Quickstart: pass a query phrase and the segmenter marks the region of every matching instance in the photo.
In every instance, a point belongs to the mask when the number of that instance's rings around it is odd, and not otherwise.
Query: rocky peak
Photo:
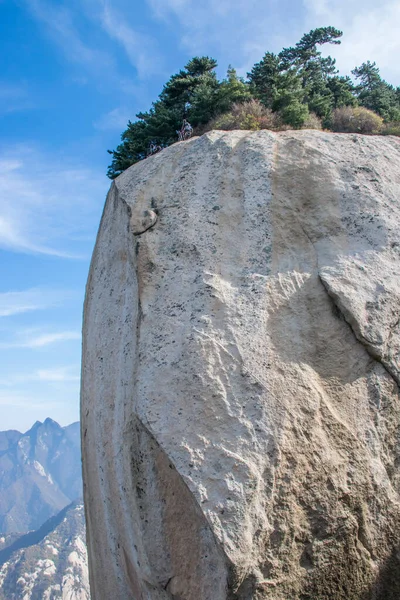
[[[38,421],[24,434],[17,432],[0,432],[0,496],[0,531],[4,533],[23,532],[39,527],[45,520],[81,495],[80,439],[77,434],[79,423],[64,428],[48,417],[43,423]]]

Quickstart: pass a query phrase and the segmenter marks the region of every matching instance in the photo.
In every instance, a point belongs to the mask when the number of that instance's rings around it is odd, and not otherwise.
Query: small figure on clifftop
[[[147,153],[147,156],[150,156],[159,152],[162,150],[162,146],[161,145],[157,145],[155,142],[151,142]]]
[[[192,136],[193,132],[193,129],[189,122],[185,119],[184,118],[181,129],[177,131],[178,135],[178,141],[183,141],[188,139]]]

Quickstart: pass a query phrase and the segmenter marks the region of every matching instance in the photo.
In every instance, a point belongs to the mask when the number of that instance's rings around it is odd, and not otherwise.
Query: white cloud
[[[40,381],[53,382],[78,381],[80,380],[78,369],[69,367],[59,367],[61,368],[46,369],[42,369],[38,370],[36,374],[36,378]]]
[[[234,7],[231,0],[205,0],[201,2],[194,0],[146,0],[156,18],[162,20],[174,30],[181,46],[192,55],[204,54],[211,55],[224,65],[233,64],[241,74],[245,75],[255,62],[260,60],[267,50],[280,51],[282,44],[295,43],[297,34],[296,30],[300,25],[293,14],[293,3],[286,0],[235,0]]]
[[[211,54],[222,64],[232,63],[244,75],[255,62],[259,61],[267,50],[276,52],[289,45],[294,45],[303,34],[316,27],[331,25],[344,31],[342,46],[325,46],[323,51],[337,58],[339,70],[348,73],[356,66],[367,60],[376,61],[384,77],[398,86],[400,82],[400,62],[396,59],[400,52],[400,4],[399,0],[383,0],[378,4],[373,0],[305,0],[298,2],[291,0],[241,0],[220,0],[216,2],[212,0],[146,0],[156,18],[175,30],[180,44],[191,54]]]
[[[113,130],[120,131],[126,128],[129,119],[133,118],[132,110],[130,110],[120,107],[118,107],[101,116],[98,120],[94,122],[94,128],[101,130]]]
[[[0,293],[0,317],[5,317],[32,311],[40,310],[60,305],[64,303],[74,295],[72,292],[64,290],[54,290],[47,288],[31,288],[31,289],[20,291],[12,291]]]
[[[67,58],[72,61],[81,64],[97,69],[100,68],[111,67],[113,61],[109,54],[97,47],[92,47],[83,40],[83,36],[79,32],[75,22],[73,12],[65,6],[43,0],[25,0],[25,4],[27,8],[36,19],[45,25],[47,34],[60,48]]]
[[[310,29],[322,25],[330,24],[344,31],[341,46],[327,46],[325,51],[336,58],[339,70],[349,73],[355,67],[368,60],[376,62],[381,71],[382,76],[395,85],[400,85],[400,64],[397,58],[400,52],[400,36],[399,32],[400,14],[400,4],[398,0],[383,0],[378,4],[372,0],[336,0],[329,2],[325,0],[303,0],[308,13],[307,22]]]
[[[57,402],[44,402],[39,399],[33,398],[30,394],[19,391],[10,391],[8,390],[5,392],[0,391],[0,406],[5,406],[34,409],[51,409],[57,406]],[[2,427],[3,430],[3,424]]]
[[[148,0],[148,4],[150,5],[153,10],[154,14],[159,18],[163,18],[164,19],[168,17],[169,13],[173,13],[177,14],[181,13],[186,14],[191,4],[191,0]]]
[[[65,258],[81,258],[83,249],[85,258],[91,248],[91,243],[86,245],[78,242],[84,238],[93,241],[103,200],[108,184],[104,175],[74,164],[60,153],[58,157],[44,155],[34,148],[24,145],[0,150],[0,248],[20,252],[52,255]]]
[[[33,107],[33,104],[30,96],[25,86],[18,84],[13,84],[9,82],[4,82],[0,81],[0,114],[5,114],[15,112],[22,110],[26,110]]]
[[[43,383],[49,383],[80,382],[79,366],[64,366],[62,367],[44,369],[39,369],[35,371],[21,374],[21,373],[8,376],[0,379],[0,386],[13,387],[26,383],[38,382]]]
[[[46,0],[24,0],[25,5],[34,18],[44,26],[45,33],[59,48],[68,60],[81,66],[89,73],[96,76],[101,85],[112,85],[124,91],[126,79],[119,73],[115,44],[110,44],[110,39],[120,45],[137,72],[139,78],[144,79],[162,71],[163,57],[159,50],[157,40],[150,35],[137,30],[129,21],[130,4],[118,13],[116,6],[117,2],[111,3],[106,0],[83,0],[62,5]],[[85,25],[85,36],[82,30]]]
[[[48,345],[53,344],[57,342],[61,342],[73,340],[80,340],[81,336],[80,332],[74,331],[66,331],[62,332],[43,334],[32,338],[18,344],[19,347],[30,348],[41,348]]]
[[[33,349],[43,348],[44,347],[52,344],[69,341],[80,340],[81,338],[81,333],[74,330],[70,330],[58,332],[40,333],[36,330],[24,330],[16,333],[16,340],[0,343],[0,349],[22,348]]]
[[[149,75],[162,72],[162,58],[159,52],[155,41],[151,36],[137,31],[128,23],[126,15],[119,14],[110,4],[107,0],[104,0],[100,18],[102,26],[111,38],[119,43],[123,48],[132,65],[136,68],[139,78],[147,78]]]

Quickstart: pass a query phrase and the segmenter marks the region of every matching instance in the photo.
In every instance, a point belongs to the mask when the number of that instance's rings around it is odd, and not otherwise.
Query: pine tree
[[[121,141],[116,150],[108,151],[112,156],[112,162],[108,170],[108,176],[113,179],[134,163],[146,157],[151,142],[164,147],[178,140],[176,131],[180,129],[183,118],[191,119],[193,125],[204,123],[211,119],[215,111],[215,100],[218,96],[219,83],[216,76],[215,70],[217,63],[214,59],[207,57],[193,57],[179,73],[173,75],[165,85],[159,97],[158,101],[153,104],[149,111],[136,114],[138,121],[128,123],[128,127],[121,136]]]
[[[267,52],[259,63],[255,64],[248,76],[250,84],[251,90],[255,98],[259,99],[265,107],[272,108],[276,98],[279,89],[281,89],[282,84],[280,80],[281,66],[280,59],[275,53]]]
[[[323,44],[339,44],[342,32],[332,27],[326,27],[313,30],[303,36],[299,42],[293,47],[283,49],[278,55],[267,52],[261,62],[256,64],[248,75],[251,88],[255,96],[267,107],[275,111],[279,111],[285,122],[295,127],[299,127],[306,121],[310,110],[323,119],[327,119],[335,103],[332,91],[328,84],[330,78],[335,77],[337,72],[335,61],[329,56],[324,58],[317,47]]]
[[[148,111],[137,114],[137,121],[129,121],[116,150],[109,151],[113,159],[108,171],[109,178],[115,178],[132,164],[146,157],[151,142],[164,147],[177,141],[177,132],[184,118],[200,131],[209,123],[234,122],[240,112],[240,127],[258,128],[259,124],[254,110],[260,110],[260,105],[251,100],[258,100],[262,105],[262,110],[268,109],[276,114],[272,117],[269,111],[268,123],[285,123],[295,128],[302,127],[312,111],[320,118],[325,128],[333,124],[333,110],[360,105],[374,111],[387,121],[400,122],[400,88],[395,88],[381,78],[378,67],[369,61],[354,69],[352,73],[356,80],[356,84],[348,77],[339,76],[335,61],[331,56],[323,57],[319,47],[326,44],[340,44],[342,32],[330,26],[315,29],[304,35],[293,47],[285,48],[278,54],[266,52],[262,60],[254,65],[246,81],[239,77],[233,67],[229,66],[225,80],[219,81],[216,74],[217,61],[207,56],[192,58],[179,72],[171,76],[164,86],[157,100]]]
[[[380,115],[387,121],[396,121],[400,120],[400,95],[399,88],[395,88],[380,77],[379,69],[374,62],[367,61],[360,66],[355,68],[352,73],[359,82],[356,88],[357,97],[360,105],[373,111]]]

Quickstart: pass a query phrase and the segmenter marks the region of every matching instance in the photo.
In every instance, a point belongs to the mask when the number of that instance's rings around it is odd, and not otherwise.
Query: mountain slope
[[[47,419],[42,423],[38,421],[24,434],[14,431],[0,432],[0,529],[2,533],[18,532],[22,533],[40,527],[45,520],[59,511],[82,494],[80,455],[79,422],[63,428],[52,419]]]
[[[48,520],[39,530],[20,537],[12,545],[0,552],[0,600],[89,600],[89,589],[83,504],[79,500],[65,508],[57,515]]]

